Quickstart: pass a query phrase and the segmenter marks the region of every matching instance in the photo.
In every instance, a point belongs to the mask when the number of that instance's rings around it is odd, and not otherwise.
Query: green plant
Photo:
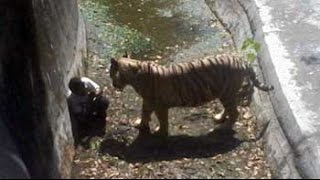
[[[90,143],[90,149],[96,150],[99,149],[100,146],[103,140],[101,139],[94,139],[96,140],[92,140]]]
[[[247,38],[243,43],[241,48],[241,52],[244,57],[251,63],[255,60],[259,51],[260,51],[261,47],[260,43],[256,42],[255,40],[251,38]]]

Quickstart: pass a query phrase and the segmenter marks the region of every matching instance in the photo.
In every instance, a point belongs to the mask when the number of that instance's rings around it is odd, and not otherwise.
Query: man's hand
[[[110,90],[106,87],[104,87],[103,92],[107,94],[112,94]]]
[[[95,96],[96,98],[96,93],[92,91],[90,91],[89,93],[88,91],[88,96],[90,100],[94,100]]]
[[[96,96],[100,96],[103,95],[103,92],[100,88],[100,90],[96,92]]]

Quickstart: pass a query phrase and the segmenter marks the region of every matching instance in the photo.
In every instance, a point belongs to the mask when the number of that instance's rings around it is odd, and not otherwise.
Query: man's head
[[[69,86],[68,84],[70,91],[71,89],[71,92],[77,95],[81,95],[82,96],[87,94],[84,82],[82,82],[80,77],[73,77],[69,82]]]

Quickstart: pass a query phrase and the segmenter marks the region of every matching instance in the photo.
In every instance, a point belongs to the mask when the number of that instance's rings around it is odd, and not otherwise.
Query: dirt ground
[[[203,106],[195,108],[174,108],[169,111],[169,132],[170,136],[166,144],[160,143],[156,137],[141,138],[137,138],[138,130],[134,127],[140,121],[141,107],[142,100],[131,87],[127,87],[123,92],[119,93],[113,89],[109,75],[105,70],[108,69],[108,63],[105,63],[103,49],[108,46],[96,40],[98,39],[94,24],[87,22],[88,42],[87,76],[91,78],[107,89],[106,95],[110,101],[110,106],[108,110],[106,133],[104,137],[94,137],[82,146],[79,146],[76,152],[72,174],[72,178],[100,179],[105,178],[198,178],[249,178],[268,179],[272,178],[270,170],[266,161],[261,140],[256,140],[258,129],[256,125],[256,118],[248,110],[235,124],[235,132],[215,132],[214,129],[213,117],[217,111],[215,102],[209,103]],[[152,130],[156,130],[159,125],[154,115],[151,124]],[[194,48],[194,53],[198,52],[198,48]],[[160,58],[165,56],[162,54],[158,54]],[[186,49],[183,51],[190,51]]]

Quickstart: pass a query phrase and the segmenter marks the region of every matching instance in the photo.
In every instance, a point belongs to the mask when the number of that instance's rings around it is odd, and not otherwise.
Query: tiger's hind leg
[[[164,138],[168,137],[169,134],[168,131],[169,126],[168,121],[168,109],[166,108],[160,108],[162,109],[157,109],[155,112],[160,124],[160,128],[158,132],[157,131],[157,135],[158,135]]]
[[[240,111],[240,117],[243,117],[249,110],[249,108],[251,104],[254,92],[254,86],[250,80],[246,80],[243,84],[238,94],[239,99]]]
[[[237,103],[233,101],[232,102],[224,103],[225,113],[227,113],[228,117],[228,119],[225,114],[224,120],[221,123],[217,124],[217,128],[214,129],[223,130],[228,130],[232,131],[233,130],[233,126],[237,119],[239,115],[239,113],[237,107]]]

